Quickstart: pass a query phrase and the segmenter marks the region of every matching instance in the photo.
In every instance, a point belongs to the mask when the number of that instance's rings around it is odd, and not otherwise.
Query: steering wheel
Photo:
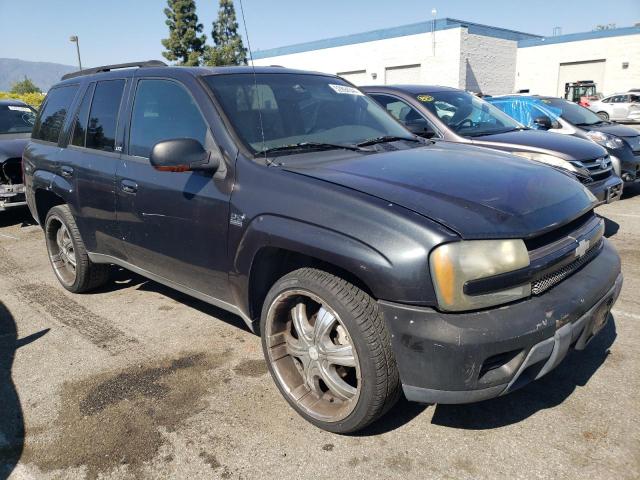
[[[469,128],[473,128],[475,125],[475,124],[471,119],[467,118],[465,118],[465,119],[453,126],[452,128],[457,131],[458,130],[462,128],[465,124],[468,124]]]

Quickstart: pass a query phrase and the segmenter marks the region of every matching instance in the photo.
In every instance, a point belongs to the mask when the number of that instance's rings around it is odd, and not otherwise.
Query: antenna
[[[248,30],[247,29],[243,6],[242,0],[239,0],[243,24],[247,41],[248,48],[250,61],[254,79],[255,92],[257,96],[258,102],[258,107],[259,121],[261,133],[262,143],[262,151],[265,151],[264,155],[266,163],[271,166],[271,162],[269,162],[267,157],[265,145],[265,138],[261,108],[260,94],[258,88],[257,81],[257,77],[254,64]]]

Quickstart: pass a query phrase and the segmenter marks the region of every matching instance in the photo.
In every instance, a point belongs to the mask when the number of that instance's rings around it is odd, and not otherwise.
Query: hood
[[[0,135],[0,162],[4,162],[7,158],[21,158],[24,150],[29,140],[30,134],[28,134],[29,136],[25,138],[9,138],[7,139],[5,135]]]
[[[597,131],[621,137],[631,137],[640,136],[640,131],[637,130],[631,127],[615,123],[608,124],[599,124],[588,126],[582,126],[576,127],[586,131]]]
[[[570,175],[543,164],[489,150],[456,144],[437,144],[432,146],[368,155],[360,155],[326,162],[290,163],[284,169],[288,171],[333,183],[371,195],[404,207],[445,225],[465,238],[526,238],[547,231],[570,221],[592,208],[595,197]]]
[[[471,138],[473,144],[511,151],[519,150],[550,154],[569,161],[583,161],[590,160],[607,155],[607,151],[602,147],[590,141],[567,135],[559,135],[544,131],[534,130],[523,130]]]

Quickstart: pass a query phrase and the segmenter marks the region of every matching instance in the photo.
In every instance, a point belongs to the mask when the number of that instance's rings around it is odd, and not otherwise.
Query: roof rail
[[[82,76],[119,69],[135,67],[156,67],[167,66],[164,62],[156,60],[150,60],[148,61],[134,62],[101,66],[77,71],[63,75],[61,80]]]

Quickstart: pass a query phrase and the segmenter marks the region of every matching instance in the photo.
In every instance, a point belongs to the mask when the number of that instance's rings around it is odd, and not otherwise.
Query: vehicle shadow
[[[612,316],[603,329],[582,352],[572,350],[556,369],[540,379],[511,394],[469,405],[437,405],[432,420],[433,424],[468,430],[481,430],[499,428],[524,420],[541,410],[551,408],[560,404],[572,394],[577,387],[585,386],[591,377],[606,360],[610,352],[610,348],[616,337],[615,321]]]
[[[402,396],[398,402],[382,417],[367,427],[357,432],[350,434],[350,436],[359,437],[364,437],[380,435],[397,429],[411,421],[429,407],[429,405],[410,402]]]
[[[638,195],[640,195],[640,182],[637,182],[629,186],[624,187],[623,192],[621,199],[622,200],[629,199],[634,197]]]
[[[617,234],[618,231],[620,227],[620,225],[616,222],[608,218],[601,215],[600,214],[600,218],[602,218],[604,222],[605,226],[604,237],[609,238]]]
[[[17,349],[38,339],[50,330],[46,329],[19,340],[17,338],[17,329],[15,321],[11,313],[4,304],[0,301],[0,479],[7,478],[17,464],[22,454],[24,443],[25,430],[23,414],[19,397],[12,379],[12,367],[15,355]]]
[[[21,208],[11,209],[0,213],[0,228],[18,225],[22,227],[30,226],[36,224],[35,220],[32,217],[29,210],[25,207],[26,208]]]
[[[138,286],[138,290],[158,293],[180,303],[188,306],[206,315],[226,323],[246,332],[251,332],[242,318],[232,313],[173,289],[151,280],[147,280]]]

